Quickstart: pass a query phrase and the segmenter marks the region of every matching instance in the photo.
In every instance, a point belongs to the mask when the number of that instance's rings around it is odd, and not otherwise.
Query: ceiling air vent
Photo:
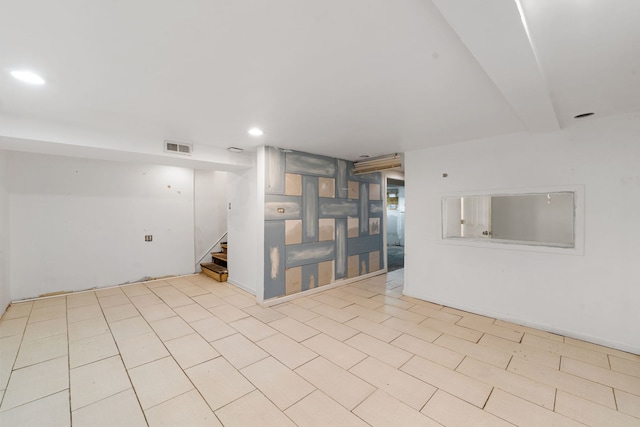
[[[354,162],[355,169],[354,172],[357,175],[393,169],[398,169],[402,167],[402,158],[401,154],[396,153],[392,154]]]
[[[164,150],[165,152],[181,154],[186,155],[191,155],[192,151],[192,144],[185,143],[166,140],[164,142]]]

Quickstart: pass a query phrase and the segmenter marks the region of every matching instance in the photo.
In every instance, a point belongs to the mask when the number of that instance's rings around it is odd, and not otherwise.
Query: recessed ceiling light
[[[362,159],[366,158],[368,158],[371,156],[367,155],[363,155],[365,154],[361,155],[360,154],[359,158],[364,158]]]
[[[592,112],[588,112],[586,113],[579,114],[573,117],[576,119],[578,119],[594,115],[594,113]]]
[[[239,153],[243,152],[243,149],[235,147],[228,147],[227,150],[234,153]]]
[[[262,136],[264,133],[262,129],[254,127],[248,130],[248,133],[253,136]]]
[[[16,70],[11,72],[12,76],[17,79],[27,83],[37,85],[41,85],[45,83],[45,80],[41,77],[34,73],[29,71],[20,70]]]

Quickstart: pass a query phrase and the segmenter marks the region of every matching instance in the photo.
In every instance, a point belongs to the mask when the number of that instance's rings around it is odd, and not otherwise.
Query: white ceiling
[[[220,155],[231,145],[249,150],[260,145],[270,145],[355,160],[362,154],[374,156],[516,132],[544,132],[575,124],[574,115],[594,111],[597,117],[640,110],[640,0],[520,0],[528,35],[514,0],[167,0],[56,0],[3,1],[0,16],[0,142],[10,149],[51,143],[160,154],[164,138],[194,143],[194,151]],[[40,73],[48,84],[32,88],[11,78],[9,71],[26,68]],[[250,126],[261,126],[266,134],[259,139],[246,134]]]

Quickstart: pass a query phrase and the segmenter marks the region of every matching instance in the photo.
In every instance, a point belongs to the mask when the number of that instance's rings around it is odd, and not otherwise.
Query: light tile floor
[[[257,306],[246,292],[203,276],[194,275],[49,298],[11,305],[0,322],[0,426],[79,426],[410,426],[640,426],[640,356],[402,296],[402,269],[398,271],[267,308]]]

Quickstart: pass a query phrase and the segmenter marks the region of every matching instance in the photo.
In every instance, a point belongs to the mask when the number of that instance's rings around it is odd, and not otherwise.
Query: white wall
[[[6,151],[0,150],[0,316],[4,312],[6,308],[11,301],[10,290],[10,258],[9,235],[10,226],[9,225],[9,203],[8,180],[8,164],[7,160],[8,154]]]
[[[640,353],[640,311],[637,306],[640,299],[640,228],[640,113],[613,118],[586,120],[562,131],[532,136],[525,134],[507,136],[413,152],[405,157],[406,188],[408,199],[406,225],[405,294],[470,311],[521,323],[633,352]],[[526,187],[552,187],[559,185],[585,185],[585,255],[530,252],[492,246],[474,247],[440,244],[440,198],[449,192],[472,191]]]
[[[228,258],[229,282],[246,290],[260,297],[263,293],[264,280],[263,273],[264,229],[263,231],[264,215],[264,177],[262,181],[261,191],[258,191],[258,178],[259,174],[254,158],[254,167],[242,172],[227,172],[227,199],[230,206],[228,213],[228,233],[229,253]]]
[[[167,166],[145,165],[12,152],[9,155],[11,244],[11,299],[16,300],[57,291],[72,291],[138,281],[144,278],[194,273],[194,173],[192,169]],[[144,242],[144,234],[153,234],[153,242]]]
[[[208,254],[211,245],[218,241],[227,229],[227,193],[226,189],[227,179],[227,172],[200,170],[195,170],[194,183],[194,187],[195,195],[194,199],[195,237],[195,259],[197,260],[206,253]],[[211,257],[207,256],[202,262],[211,262]],[[220,250],[219,245],[213,250]]]

